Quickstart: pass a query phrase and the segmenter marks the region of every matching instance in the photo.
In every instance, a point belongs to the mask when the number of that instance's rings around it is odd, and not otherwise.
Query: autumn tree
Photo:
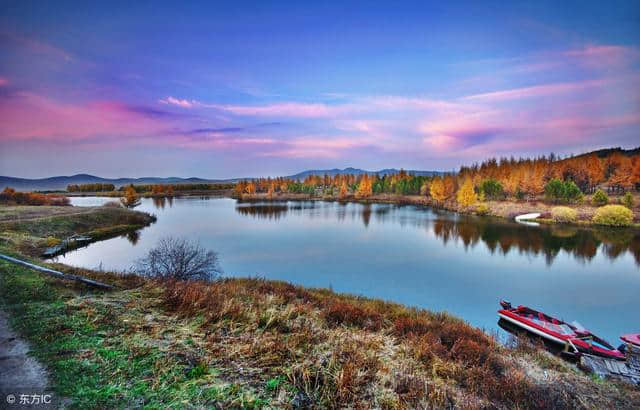
[[[253,181],[250,182],[246,184],[245,190],[247,194],[255,194],[256,190],[256,187]]]
[[[346,180],[343,180],[340,187],[339,198],[342,199],[346,198],[346,197],[348,193],[348,189],[347,185]]]
[[[430,194],[433,199],[439,202],[443,202],[446,198],[445,193],[444,183],[441,177],[435,177],[431,183],[430,188]]]
[[[601,160],[594,154],[590,154],[584,162],[586,170],[586,173],[589,185],[588,190],[590,191],[597,185],[604,180],[604,166]]]
[[[633,186],[637,187],[640,183],[640,155],[638,155],[633,158],[633,165],[631,179]]]
[[[452,198],[457,188],[457,183],[455,178],[450,175],[446,175],[443,180],[445,200],[446,199]]]
[[[475,204],[478,200],[478,197],[474,189],[473,184],[471,178],[467,177],[464,181],[461,187],[457,193],[457,202],[464,207],[468,207]]]
[[[135,189],[132,185],[131,185],[126,188],[124,195],[121,199],[121,203],[127,208],[133,208],[139,205],[140,204],[140,200],[137,193]]]
[[[633,164],[631,158],[623,155],[617,156],[617,165],[613,174],[610,178],[609,182],[613,185],[619,187],[623,190],[627,189],[632,187],[633,183]]]
[[[372,181],[370,177],[366,174],[365,173],[362,177],[362,178],[358,187],[357,194],[358,197],[365,198],[370,197],[372,194]]]
[[[234,194],[235,196],[240,198],[245,191],[246,187],[246,182],[244,181],[241,181],[237,182],[234,188]]]

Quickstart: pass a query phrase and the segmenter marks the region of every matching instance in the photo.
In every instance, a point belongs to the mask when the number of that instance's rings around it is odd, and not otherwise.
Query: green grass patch
[[[179,345],[169,349],[160,349],[143,331],[119,319],[130,307],[100,303],[101,294],[90,291],[71,290],[59,282],[20,266],[0,261],[0,308],[9,313],[11,326],[31,343],[35,357],[49,368],[54,389],[60,396],[71,399],[71,408],[146,408],[227,407],[260,408],[270,401],[250,388],[220,381],[205,360],[192,365],[179,354],[182,350]]]

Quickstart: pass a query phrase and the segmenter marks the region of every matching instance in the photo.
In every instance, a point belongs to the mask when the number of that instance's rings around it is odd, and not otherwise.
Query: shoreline
[[[527,221],[548,225],[612,228],[640,229],[640,208],[636,205],[632,210],[634,216],[633,223],[627,227],[619,227],[595,224],[591,219],[597,207],[587,203],[579,204],[550,204],[542,200],[530,201],[519,201],[505,200],[501,201],[491,200],[483,202],[487,207],[487,212],[479,212],[471,207],[460,207],[452,200],[441,203],[434,201],[429,197],[417,195],[401,195],[383,194],[373,195],[367,198],[361,198],[351,195],[343,199],[332,196],[315,196],[308,194],[286,194],[278,193],[270,197],[267,193],[243,194],[241,198],[233,194],[231,190],[222,190],[218,191],[188,191],[170,196],[163,194],[141,194],[142,198],[164,199],[195,196],[201,196],[227,198],[248,202],[255,201],[273,202],[290,201],[321,201],[347,203],[376,204],[391,204],[425,206],[434,209],[443,210],[462,215],[486,216],[500,218],[514,222],[515,217],[519,215],[536,212],[541,213],[541,217]],[[556,222],[550,218],[551,209],[557,206],[565,206],[578,211],[581,218],[574,222]],[[121,196],[112,194],[108,195],[102,192],[95,192],[91,193],[68,193],[63,195],[71,197],[109,197],[117,198]]]

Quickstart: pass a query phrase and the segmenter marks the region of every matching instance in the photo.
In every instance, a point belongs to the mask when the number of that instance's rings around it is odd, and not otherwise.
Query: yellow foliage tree
[[[133,208],[139,205],[140,201],[136,191],[135,190],[133,186],[128,186],[125,191],[124,197],[122,199],[121,197],[121,202],[125,207],[129,208]]]
[[[430,194],[433,199],[440,202],[446,199],[444,183],[440,177],[435,177],[430,185]]]
[[[457,200],[460,205],[467,207],[473,205],[478,201],[478,197],[474,190],[473,184],[470,178],[466,178],[457,193]]]
[[[253,182],[249,182],[246,186],[245,191],[249,194],[254,194],[256,191],[256,187],[254,183]]]

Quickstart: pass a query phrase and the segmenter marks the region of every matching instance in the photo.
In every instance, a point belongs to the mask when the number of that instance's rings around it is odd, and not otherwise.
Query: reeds
[[[182,316],[204,315],[203,327],[209,334],[209,348],[230,362],[241,361],[259,369],[265,375],[286,375],[288,382],[321,407],[370,407],[409,408],[460,405],[475,407],[533,407],[570,406],[574,398],[558,394],[556,385],[541,385],[527,375],[508,349],[499,345],[494,338],[458,319],[448,315],[408,308],[396,304],[334,293],[326,290],[307,289],[289,284],[258,279],[226,279],[214,282],[162,282],[164,306]],[[551,404],[548,397],[565,397],[560,402]]]

